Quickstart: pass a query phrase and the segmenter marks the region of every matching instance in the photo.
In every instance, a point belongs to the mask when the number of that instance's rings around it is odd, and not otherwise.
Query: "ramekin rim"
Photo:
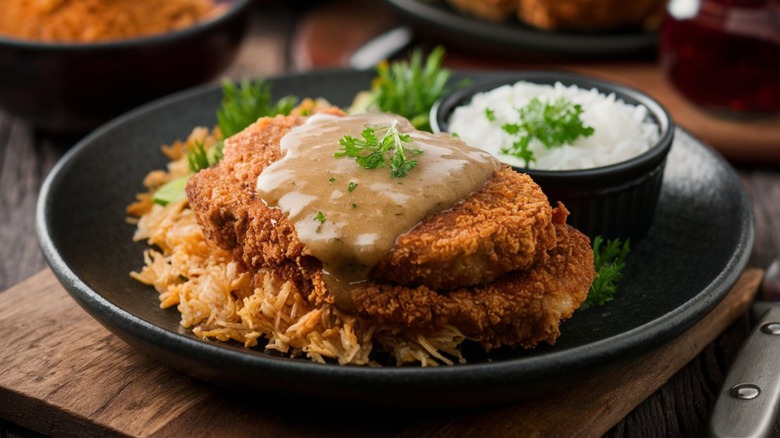
[[[619,98],[628,97],[644,106],[656,120],[660,130],[660,137],[647,151],[623,161],[603,166],[582,169],[564,170],[549,170],[510,166],[516,170],[531,175],[577,179],[626,172],[637,168],[661,163],[671,147],[676,125],[668,110],[658,101],[644,92],[625,84],[569,71],[542,70],[508,72],[500,78],[495,77],[478,81],[465,87],[447,94],[437,101],[431,109],[429,116],[431,126],[434,132],[448,132],[441,128],[440,117],[446,122],[442,114],[445,109],[449,115],[459,103],[468,100],[479,92],[489,91],[504,85],[510,85],[523,80],[543,84],[554,84],[559,82],[566,86],[574,85],[584,88],[580,83],[588,83],[587,89],[596,89],[601,93],[609,94],[613,93]],[[454,102],[449,108],[442,109],[443,104]]]

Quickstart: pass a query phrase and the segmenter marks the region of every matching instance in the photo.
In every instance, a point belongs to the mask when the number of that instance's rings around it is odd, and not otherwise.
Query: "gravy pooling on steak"
[[[326,283],[338,306],[347,309],[353,308],[350,285],[367,279],[368,272],[394,244],[398,236],[410,230],[427,216],[450,208],[481,188],[501,165],[489,154],[448,135],[416,131],[408,121],[400,117],[386,114],[371,114],[342,117],[325,114],[311,116],[303,125],[294,128],[282,138],[280,145],[283,158],[268,166],[257,179],[257,194],[264,202],[283,211],[310,254],[321,261]],[[333,157],[340,149],[339,140],[346,135],[359,138],[366,126],[374,127],[378,133],[394,124],[402,134],[410,134],[414,143],[410,146],[424,151],[408,159],[417,161],[417,165],[404,177],[392,179],[389,166],[365,170],[352,157]]]

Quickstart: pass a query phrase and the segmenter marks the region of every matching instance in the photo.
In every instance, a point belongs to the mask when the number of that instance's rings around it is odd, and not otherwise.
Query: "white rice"
[[[512,85],[505,85],[487,92],[476,94],[468,105],[457,107],[449,119],[449,131],[456,134],[465,142],[488,151],[504,163],[518,167],[526,167],[525,161],[500,151],[511,146],[519,138],[506,133],[501,127],[504,123],[515,123],[519,122],[518,109],[526,105],[535,97],[544,103],[563,97],[576,104],[580,104],[583,110],[581,117],[584,125],[592,127],[594,131],[590,137],[580,137],[571,144],[566,144],[560,147],[546,148],[537,138],[531,141],[529,148],[533,153],[536,161],[530,163],[529,168],[549,170],[565,170],[584,169],[604,166],[624,161],[641,154],[651,148],[660,137],[658,126],[649,119],[647,107],[630,105],[616,98],[614,94],[605,95],[594,89],[588,90],[557,83],[553,86],[520,81]],[[491,122],[485,114],[488,108],[494,112],[495,120]]]

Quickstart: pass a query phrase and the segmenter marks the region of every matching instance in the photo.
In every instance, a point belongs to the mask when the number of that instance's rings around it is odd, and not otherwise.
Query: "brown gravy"
[[[367,280],[367,273],[393,246],[398,236],[410,230],[428,215],[450,208],[476,191],[491,177],[500,164],[492,156],[446,134],[432,134],[415,130],[408,121],[398,116],[383,114],[372,114],[342,117],[322,114],[310,117],[306,123],[291,130],[281,141],[282,158],[264,170],[257,180],[257,195],[269,205],[280,208],[294,226],[299,238],[311,255],[322,261],[326,283],[338,306],[347,309],[353,308],[349,285]],[[389,167],[366,169],[359,166],[353,157],[333,157],[340,149],[339,140],[347,134],[358,138],[366,126],[375,127],[377,135],[394,124],[401,133],[409,133],[414,143],[410,145],[424,152],[411,158],[418,163],[405,177],[392,178]]]

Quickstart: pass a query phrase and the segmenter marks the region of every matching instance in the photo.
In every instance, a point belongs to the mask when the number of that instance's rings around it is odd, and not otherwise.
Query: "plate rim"
[[[558,375],[560,368],[570,369],[586,362],[590,368],[603,366],[598,375],[626,361],[624,355],[634,358],[641,352],[648,351],[669,341],[671,337],[681,334],[698,321],[722,299],[736,282],[747,265],[755,234],[752,209],[742,186],[739,205],[741,221],[745,224],[737,245],[726,266],[707,286],[681,306],[641,326],[588,344],[575,346],[563,351],[549,351],[542,355],[488,362],[459,364],[439,367],[382,367],[379,372],[374,368],[315,363],[307,359],[278,357],[258,352],[239,351],[212,341],[203,341],[151,323],[111,302],[87,284],[67,265],[55,246],[49,233],[47,211],[54,184],[59,182],[69,167],[77,165],[79,157],[89,151],[90,144],[105,134],[133,119],[176,102],[216,92],[219,84],[210,84],[179,92],[142,106],[114,119],[84,138],[61,158],[47,176],[40,190],[35,218],[39,244],[47,262],[70,295],[94,318],[130,344],[127,336],[138,336],[143,340],[175,349],[170,353],[187,355],[191,359],[205,356],[213,360],[230,360],[241,366],[309,381],[318,378],[332,379],[378,390],[420,387],[430,390],[445,389],[452,379],[467,383],[472,388],[500,389],[496,385],[508,388],[522,386],[528,382],[528,371],[536,379]],[[270,81],[330,75],[358,76],[367,72],[347,69],[326,70],[269,76],[262,79]],[[738,179],[733,169],[723,157],[680,127],[676,133],[687,135],[730,172],[732,178]],[[133,333],[118,333],[111,327],[115,324],[138,331]],[[394,381],[404,381],[403,388],[392,388]],[[545,369],[544,364],[557,363],[556,370]],[[705,296],[716,302],[704,305]],[[476,370],[479,374],[478,382],[472,377]],[[180,368],[162,358],[169,365]],[[188,374],[198,374],[185,369]]]

